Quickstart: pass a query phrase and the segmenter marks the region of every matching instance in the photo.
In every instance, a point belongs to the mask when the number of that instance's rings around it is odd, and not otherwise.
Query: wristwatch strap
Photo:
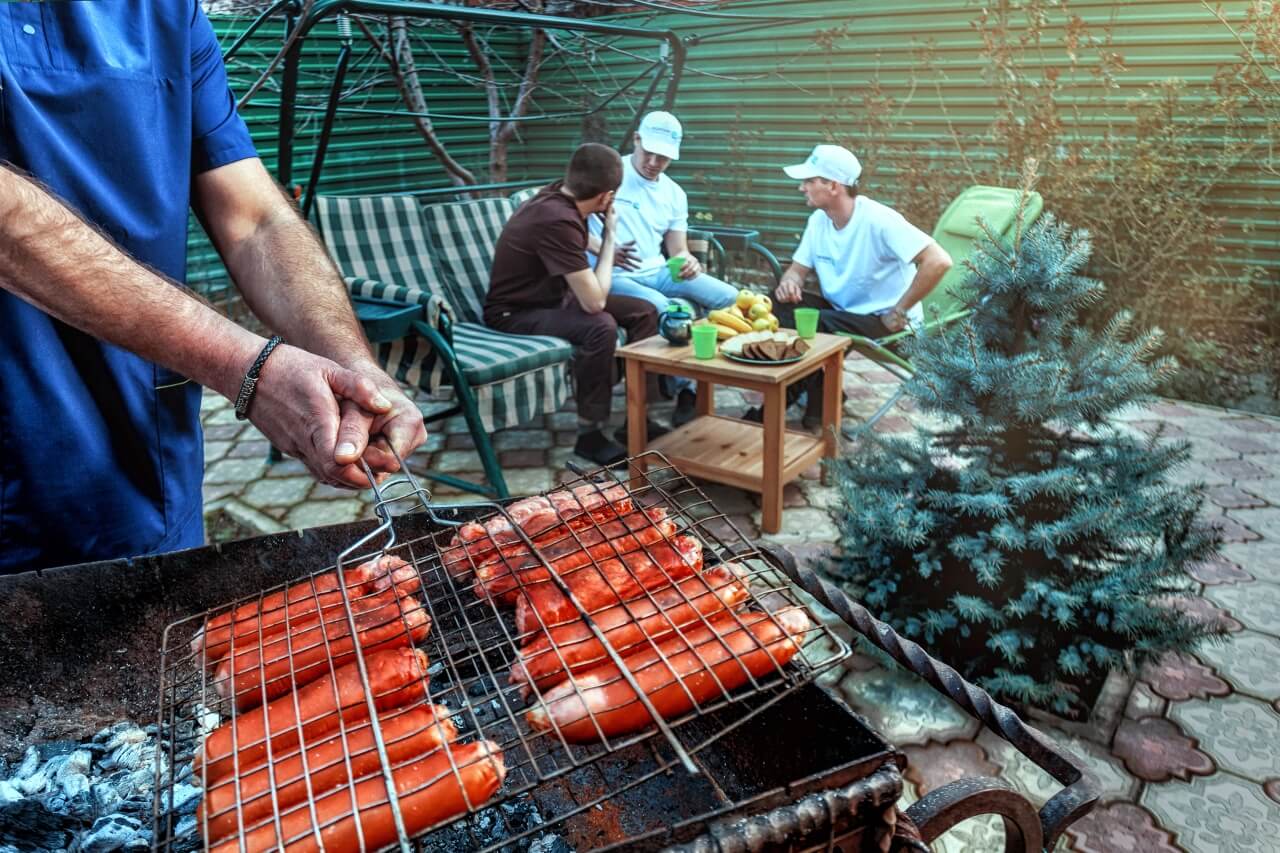
[[[283,339],[276,334],[270,338],[246,374],[235,403],[235,415],[238,420],[246,420],[248,416],[248,409],[254,395],[259,376],[268,358],[277,346],[283,343]]]

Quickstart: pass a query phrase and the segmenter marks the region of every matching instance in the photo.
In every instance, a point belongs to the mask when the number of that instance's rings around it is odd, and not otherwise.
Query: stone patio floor
[[[1193,569],[1197,611],[1228,620],[1230,643],[1210,647],[1194,656],[1172,657],[1132,679],[1113,674],[1090,720],[1079,724],[1042,716],[1033,721],[1044,733],[1082,758],[1102,784],[1102,803],[1069,831],[1060,848],[1081,853],[1245,852],[1280,851],[1280,419],[1176,402],[1163,402],[1123,417],[1132,429],[1149,433],[1162,424],[1168,436],[1188,439],[1194,458],[1177,479],[1207,484],[1206,515],[1222,529],[1226,543],[1221,558]],[[838,688],[854,708],[909,756],[907,802],[963,775],[999,775],[1041,805],[1060,787],[1004,742],[918,678],[856,655],[841,673]],[[277,532],[372,517],[372,492],[356,493],[315,484],[296,460],[266,465],[267,443],[254,428],[237,422],[226,400],[207,394],[203,414],[206,431],[206,518],[219,515],[244,534]],[[836,529],[827,511],[836,498],[814,469],[786,489],[783,531],[761,537],[759,499],[732,488],[706,484],[707,494],[746,534],[783,545],[804,562],[835,541]],[[564,465],[572,456],[575,416],[569,407],[535,425],[493,435],[512,494],[534,494],[573,477]],[[481,469],[461,417],[436,426],[411,465],[476,477]],[[848,361],[846,411],[855,418],[870,414],[897,386],[892,375],[855,356]],[[1001,851],[1003,828],[995,818],[968,820],[935,844],[936,851]],[[923,420],[907,402],[889,413],[877,426],[884,432],[908,431]],[[716,404],[727,412],[755,402],[749,393],[720,388]],[[447,503],[472,499],[457,491],[433,487],[434,500]],[[945,660],[945,648],[929,650]]]

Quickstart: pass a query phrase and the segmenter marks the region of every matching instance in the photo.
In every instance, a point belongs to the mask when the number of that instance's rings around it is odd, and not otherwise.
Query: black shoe
[[[659,375],[658,380],[658,389],[661,397],[665,399],[672,399],[675,395],[675,387],[673,377],[666,375]]]
[[[646,419],[647,431],[647,440],[651,442],[656,439],[669,433],[671,430],[663,426],[651,419]],[[625,446],[628,441],[628,424],[625,420],[614,432],[614,439]]]
[[[763,408],[758,406],[749,408],[743,413],[740,419],[744,421],[759,423],[763,423]]]
[[[578,455],[599,465],[607,467],[612,466],[624,461],[627,456],[626,447],[611,440],[601,430],[597,429],[578,435],[573,451]]]
[[[679,391],[676,400],[676,405],[672,417],[672,427],[677,428],[693,420],[696,416],[695,402],[696,398],[692,390],[686,388]]]

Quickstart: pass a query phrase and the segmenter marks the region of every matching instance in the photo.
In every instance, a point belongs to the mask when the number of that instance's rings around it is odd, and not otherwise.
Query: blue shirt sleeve
[[[192,0],[190,43],[191,58],[192,152],[191,161],[193,174],[198,174],[235,161],[256,157],[257,152],[246,125],[236,110],[234,96],[230,90],[220,49],[214,31],[198,0]]]

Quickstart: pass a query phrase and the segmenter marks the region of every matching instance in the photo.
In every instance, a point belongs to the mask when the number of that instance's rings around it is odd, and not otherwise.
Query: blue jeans
[[[689,279],[673,279],[667,267],[665,265],[642,270],[630,271],[614,270],[610,293],[645,299],[654,304],[660,314],[665,310],[669,300],[676,297],[687,299],[697,308],[708,310],[727,307],[733,303],[738,292],[736,288],[718,279],[704,273]],[[676,394],[686,389],[692,392],[695,385],[691,379],[672,379]]]
[[[642,270],[626,271],[615,268],[612,278],[611,293],[645,299],[653,303],[659,312],[664,311],[669,300],[676,297],[687,299],[698,308],[709,310],[727,307],[733,303],[738,291],[733,286],[704,273],[690,279],[674,279],[664,265]]]

